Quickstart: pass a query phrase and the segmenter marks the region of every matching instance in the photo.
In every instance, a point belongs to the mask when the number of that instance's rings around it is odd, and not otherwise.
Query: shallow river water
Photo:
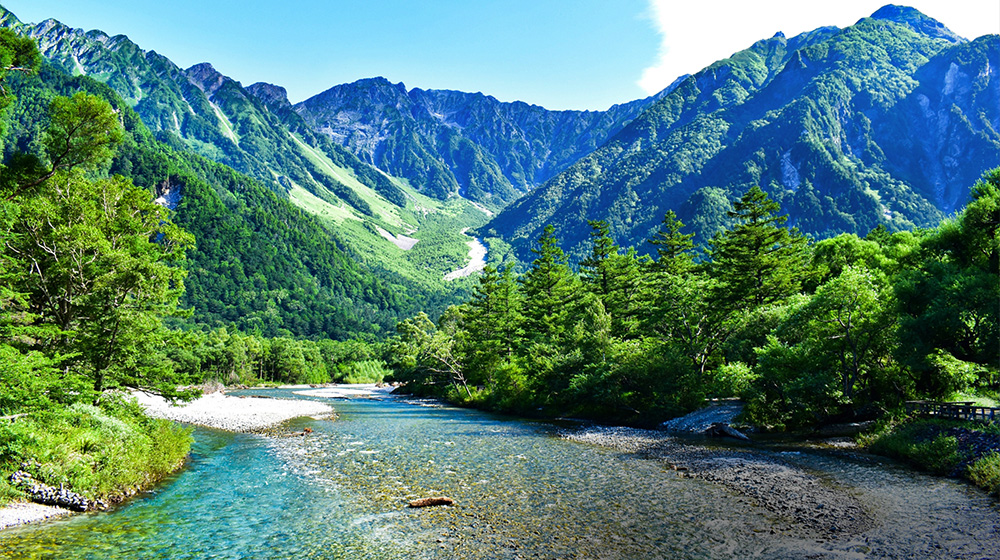
[[[820,451],[764,450],[856,497],[875,521],[873,527],[834,539],[816,538],[719,484],[679,476],[662,462],[563,439],[554,425],[493,416],[480,412],[386,400],[334,401],[338,420],[298,419],[288,430],[313,429],[306,437],[276,437],[228,433],[198,428],[190,466],[148,494],[110,512],[79,515],[0,532],[0,558],[314,558],[318,559],[415,558],[585,558],[632,559],[813,558],[1000,559],[1000,513],[988,495],[958,482],[927,477],[887,463]],[[456,506],[416,509],[404,507],[410,499],[439,495],[453,497]]]

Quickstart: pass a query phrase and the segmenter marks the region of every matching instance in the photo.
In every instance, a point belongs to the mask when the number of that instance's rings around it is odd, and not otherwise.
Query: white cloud
[[[660,91],[681,75],[698,71],[714,62],[750,46],[756,41],[770,37],[780,30],[788,37],[826,25],[846,27],[873,13],[891,0],[840,0],[833,2],[786,0],[749,1],[744,0],[650,0],[650,18],[662,37],[657,63],[644,70],[637,84],[649,94]],[[907,4],[940,21],[960,35],[971,38],[991,33],[1000,33],[1000,3],[995,0],[902,0],[901,4]]]

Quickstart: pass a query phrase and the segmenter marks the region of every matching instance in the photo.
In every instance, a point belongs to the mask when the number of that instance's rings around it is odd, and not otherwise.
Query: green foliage
[[[807,257],[807,240],[796,231],[782,227],[788,217],[776,215],[781,206],[759,188],[754,186],[734,205],[728,216],[735,221],[735,226],[715,236],[710,243],[711,264],[708,269],[710,274],[719,281],[715,286],[714,301],[730,309],[753,308],[777,302],[797,292],[805,273],[805,261]]]
[[[38,481],[53,486],[62,485],[89,498],[116,502],[156,482],[174,470],[182,463],[190,448],[192,431],[166,421],[147,418],[132,399],[118,395],[108,397],[101,407],[82,404],[34,412],[13,422],[0,422],[0,476],[6,482],[12,473],[27,464],[26,470]],[[6,487],[7,498],[16,497],[13,489]]]
[[[911,421],[903,424],[876,437],[867,444],[868,448],[874,452],[906,461],[916,466],[940,475],[948,475],[955,470],[962,458],[959,452],[957,439],[953,436],[945,435],[940,431],[955,424],[930,421]]]
[[[567,414],[648,425],[699,406],[706,396],[744,398],[746,420],[771,428],[800,429],[828,422],[872,418],[908,399],[930,396],[936,387],[981,389],[997,379],[988,361],[964,360],[939,350],[928,355],[935,366],[918,375],[900,356],[905,305],[898,297],[913,271],[934,270],[934,264],[946,261],[934,249],[945,235],[976,245],[979,233],[965,234],[966,214],[936,230],[912,233],[877,230],[865,240],[848,234],[812,245],[805,238],[784,228],[779,205],[755,186],[733,205],[732,226],[715,236],[710,262],[696,262],[690,238],[674,215],[668,214],[653,244],[660,249],[657,261],[639,259],[631,249],[622,255],[607,223],[592,222],[592,252],[573,273],[550,225],[538,240],[532,265],[515,282],[508,268],[501,274],[488,266],[470,303],[452,311],[436,325],[424,314],[402,322],[388,352],[397,378],[415,390],[451,397],[460,403],[528,414]],[[955,462],[952,440],[928,441],[911,452],[923,458],[941,457],[940,470]],[[975,338],[991,331],[992,322],[983,320],[965,324]],[[977,298],[962,305],[957,299],[947,313],[967,314],[978,309]],[[954,241],[950,254],[959,255],[969,248],[963,241]]]
[[[968,466],[967,476],[973,483],[1000,498],[1000,453],[992,452],[980,458]]]

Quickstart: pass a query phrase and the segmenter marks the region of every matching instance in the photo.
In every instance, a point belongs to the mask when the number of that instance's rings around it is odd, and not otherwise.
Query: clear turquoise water
[[[985,495],[953,482],[923,477],[884,464],[834,459],[821,453],[786,454],[782,457],[847,488],[877,513],[880,525],[868,533],[831,543],[769,533],[775,522],[767,512],[714,484],[679,477],[660,463],[562,439],[552,425],[492,416],[478,412],[401,402],[333,401],[341,417],[334,421],[296,419],[290,429],[313,428],[307,437],[266,437],[198,429],[190,466],[149,494],[111,512],[81,515],[0,532],[0,558],[315,558],[319,559],[414,558],[799,558],[808,553],[817,558],[985,558],[996,553],[998,510]],[[456,507],[405,509],[408,499],[444,494],[457,500]]]

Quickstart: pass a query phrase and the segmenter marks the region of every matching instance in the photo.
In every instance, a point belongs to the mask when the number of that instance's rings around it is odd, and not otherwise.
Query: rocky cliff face
[[[294,107],[307,123],[376,166],[394,175],[405,177],[430,194],[441,197],[457,193],[476,201],[498,208],[559,172],[606,141],[659,96],[613,107],[603,112],[553,111],[519,102],[502,103],[490,96],[443,90],[407,90],[403,84],[393,84],[383,78],[374,78],[334,87]]]

